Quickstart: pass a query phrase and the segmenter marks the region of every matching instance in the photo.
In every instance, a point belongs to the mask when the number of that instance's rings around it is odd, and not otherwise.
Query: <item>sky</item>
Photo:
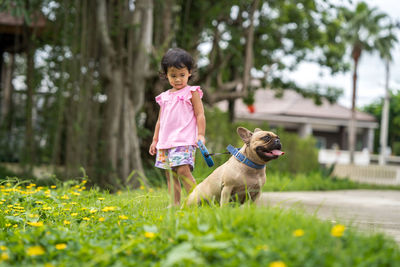
[[[359,65],[356,104],[358,108],[362,107],[378,100],[385,95],[385,66],[383,61],[379,58],[377,54],[373,54],[363,53]],[[304,87],[315,83],[334,86],[343,89],[344,93],[339,99],[340,104],[347,107],[351,107],[352,89],[352,71],[342,74],[338,74],[333,76],[325,69],[321,69],[317,64],[309,63],[301,63],[297,70],[289,74],[288,77],[294,80]],[[400,0],[363,0],[371,7],[375,7],[397,21],[400,21]],[[394,90],[400,91],[400,46],[399,42],[393,50],[393,61],[390,66],[390,74],[389,87]],[[397,35],[400,43],[400,33],[398,30]],[[353,1],[354,5],[361,1]],[[323,72],[323,76],[319,75]]]

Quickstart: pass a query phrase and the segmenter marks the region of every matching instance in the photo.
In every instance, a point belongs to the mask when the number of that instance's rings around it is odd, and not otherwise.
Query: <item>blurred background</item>
[[[148,153],[159,108],[153,98],[169,87],[159,76],[161,56],[171,47],[183,48],[193,55],[197,63],[193,85],[200,85],[203,91],[207,122],[206,136],[208,149],[213,152],[223,152],[228,144],[242,146],[235,132],[238,124],[252,129],[259,127],[276,131],[281,137],[286,158],[272,163],[272,170],[290,175],[321,171],[321,165],[337,175],[359,177],[382,181],[391,184],[400,184],[400,115],[399,44],[400,10],[396,1],[281,0],[277,1],[249,0],[190,1],[176,0],[101,0],[97,1],[5,0],[0,5],[0,160],[1,178],[9,176],[68,179],[85,176],[93,183],[103,188],[139,187],[142,183],[159,185],[164,174],[153,167],[154,159]],[[214,169],[207,167],[198,154],[195,176],[199,181]],[[227,159],[222,156],[215,159],[217,166]]]

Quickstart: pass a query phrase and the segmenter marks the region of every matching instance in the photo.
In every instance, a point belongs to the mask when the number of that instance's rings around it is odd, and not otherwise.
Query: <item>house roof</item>
[[[17,27],[22,27],[24,23],[24,20],[22,16],[18,17],[16,17],[11,14],[7,12],[0,12],[0,23],[1,29],[7,31],[5,32],[9,33],[9,30],[14,29]],[[31,23],[28,27],[35,28],[44,28],[46,25],[46,19],[42,13],[41,12],[37,12],[31,16]]]
[[[11,13],[5,12],[0,12],[0,49],[13,53],[18,52],[25,50],[27,41],[24,41],[23,35],[24,27],[24,20],[22,16],[18,17],[13,16]],[[37,12],[31,15],[31,19],[29,27],[32,32],[37,36],[41,35],[45,29],[46,25],[46,18],[41,12]]]
[[[254,105],[255,109],[255,113],[250,113],[246,104],[243,103],[242,99],[237,99],[235,103],[235,118],[240,119],[267,120],[279,120],[295,122],[318,122],[318,124],[341,125],[348,125],[348,122],[351,116],[351,109],[345,107],[337,103],[331,104],[326,99],[322,99],[322,105],[316,105],[313,99],[305,98],[300,94],[292,90],[285,90],[282,97],[277,98],[274,91],[269,89],[258,89],[255,93],[255,101]],[[364,112],[356,111],[356,115],[357,123],[365,126],[375,128],[377,127],[376,119],[371,115]],[[222,110],[227,110],[227,103],[220,102],[218,105]]]

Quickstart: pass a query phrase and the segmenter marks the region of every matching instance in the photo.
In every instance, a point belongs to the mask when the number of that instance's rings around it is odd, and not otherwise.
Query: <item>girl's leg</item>
[[[177,175],[175,171],[172,171],[166,170],[166,174],[168,189],[168,191],[170,195],[173,200],[175,206],[180,205],[181,191],[181,185]],[[171,173],[173,177],[171,179],[170,175]],[[173,185],[173,190],[172,187],[172,183]]]
[[[183,185],[188,195],[191,192],[196,185],[196,182],[190,170],[190,166],[187,164],[185,165],[183,165],[176,167],[176,173],[177,173],[180,180],[182,180]]]

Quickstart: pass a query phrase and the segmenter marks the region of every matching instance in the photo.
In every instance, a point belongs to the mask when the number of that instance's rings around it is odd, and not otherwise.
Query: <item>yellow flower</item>
[[[51,187],[50,185],[50,188],[55,189],[56,187],[56,185],[52,185]]]
[[[78,213],[71,213],[71,217],[72,215],[73,217],[78,215]]]
[[[140,190],[144,190],[146,188],[143,186],[144,185],[140,186]]]
[[[80,193],[73,191],[72,190],[71,194],[78,196],[80,195]]]
[[[97,209],[91,209],[89,212],[92,214],[97,212]]]
[[[55,247],[57,250],[63,250],[67,248],[67,244],[63,243],[58,243],[60,244],[56,244]]]
[[[63,221],[64,225],[69,225],[71,223],[69,221],[65,220]]]
[[[32,246],[34,247],[29,247],[27,251],[27,255],[30,256],[39,256],[44,254],[45,252],[44,248],[41,246]]]
[[[39,227],[43,226],[43,222],[27,222],[27,224],[32,226]]]
[[[88,221],[91,219],[87,217],[85,217],[81,219],[84,219],[82,220]]]
[[[64,195],[60,198],[63,199],[68,199],[70,198],[66,195]]]
[[[87,182],[87,180],[83,180],[82,183],[82,184],[86,184]]]
[[[155,233],[151,232],[145,232],[145,234],[144,234],[146,238],[154,238],[155,237]]]
[[[116,210],[116,207],[108,206],[110,207],[105,207],[101,210],[105,212],[112,211]]]
[[[0,245],[0,250],[4,251],[7,250],[7,247],[2,245],[1,247]]]
[[[2,252],[1,254],[1,258],[0,256],[1,260],[5,261],[9,259],[9,255],[5,252]]]
[[[101,201],[106,199],[102,197],[99,197],[98,200],[102,200]]]
[[[269,265],[269,267],[286,267],[287,265],[282,261],[273,261],[275,262],[271,262]]]
[[[100,217],[98,220],[100,221],[98,222],[102,222],[106,220],[105,219],[104,217]]]
[[[44,210],[51,210],[52,208],[48,206],[41,208]]]
[[[346,229],[344,225],[342,225],[338,224],[338,225],[333,226],[331,230],[331,235],[335,237],[341,237],[343,234],[345,230]]]
[[[124,215],[120,215],[119,218],[119,219],[123,220],[127,220],[128,218],[128,217]]]
[[[299,237],[303,236],[305,232],[303,232],[305,231],[301,229],[297,229],[293,232],[293,236],[298,237]]]
[[[10,227],[11,225],[11,223],[6,223],[5,225],[6,227]]]

